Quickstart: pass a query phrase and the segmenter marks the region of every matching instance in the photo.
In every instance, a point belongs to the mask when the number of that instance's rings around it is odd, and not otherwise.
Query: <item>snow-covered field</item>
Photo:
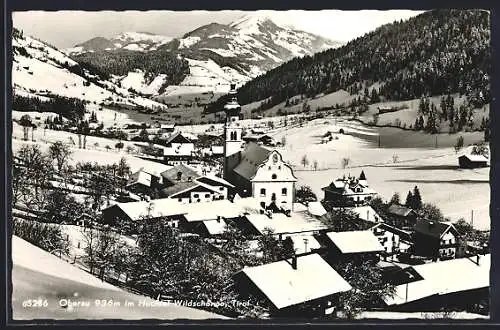
[[[384,199],[389,200],[394,193],[398,192],[404,201],[407,194],[416,184],[419,188],[424,201],[436,204],[442,211],[444,215],[455,221],[462,217],[469,221],[473,210],[474,226],[480,229],[490,229],[489,207],[490,197],[489,168],[476,169],[472,170],[458,169],[458,155],[450,148],[424,149],[420,148],[377,148],[362,139],[353,136],[337,134],[338,139],[321,145],[321,136],[328,131],[337,131],[341,127],[347,130],[368,130],[360,124],[358,128],[351,127],[352,123],[336,123],[325,125],[323,120],[315,120],[301,127],[278,131],[274,137],[279,141],[285,135],[287,145],[279,150],[283,155],[285,160],[291,163],[295,169],[295,174],[298,178],[298,185],[309,185],[321,200],[324,195],[321,189],[333,180],[345,174],[359,175],[363,168],[370,184]],[[346,169],[342,168],[342,158],[350,158],[349,165]],[[305,154],[309,164],[304,167],[300,161]],[[314,161],[318,161],[318,171],[313,170]],[[397,162],[393,161],[396,154]]]
[[[35,142],[22,140],[22,131],[18,125],[13,124],[19,128],[14,130],[12,144],[12,151],[15,152],[21,148],[24,144],[35,144],[39,145],[42,151],[46,152],[52,142],[61,141],[69,145],[71,149],[72,153],[69,163],[73,165],[79,162],[89,162],[96,163],[100,165],[110,165],[118,162],[124,157],[130,166],[132,171],[134,172],[142,168],[146,169],[150,171],[160,173],[171,168],[170,166],[155,162],[142,159],[128,153],[124,150],[127,146],[131,146],[138,150],[134,143],[129,141],[121,141],[126,145],[120,152],[113,147],[119,141],[99,137],[87,136],[87,149],[78,149],[78,140],[77,135],[69,132],[46,130],[46,135],[43,137],[43,129],[35,131]],[[70,141],[70,137],[75,141],[76,145],[72,145]],[[108,145],[112,148],[108,151],[103,147]],[[100,145],[98,147],[94,146],[96,142]]]

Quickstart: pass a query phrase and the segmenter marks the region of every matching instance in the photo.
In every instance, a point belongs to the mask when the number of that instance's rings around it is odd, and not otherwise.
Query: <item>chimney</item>
[[[295,270],[297,270],[297,257],[294,253],[294,256],[292,258],[292,268]]]

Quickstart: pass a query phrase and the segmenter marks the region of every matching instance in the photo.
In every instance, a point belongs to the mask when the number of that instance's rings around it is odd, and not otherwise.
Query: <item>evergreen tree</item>
[[[390,203],[391,204],[398,204],[399,206],[400,202],[400,198],[399,193],[396,192],[391,198]]]
[[[411,191],[409,191],[407,195],[405,204],[406,206],[411,208],[413,204],[414,198]]]
[[[442,117],[446,122],[448,119],[448,109],[446,101],[444,97],[442,97],[441,100],[440,106],[441,110]]]
[[[366,180],[366,177],[364,172],[363,169],[359,177],[359,180]]]
[[[413,192],[413,196],[412,209],[418,210],[421,209],[423,204],[420,192],[417,186],[415,186]]]

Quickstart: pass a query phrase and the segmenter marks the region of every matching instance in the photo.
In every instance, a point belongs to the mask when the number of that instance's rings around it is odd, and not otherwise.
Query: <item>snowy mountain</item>
[[[210,91],[226,93],[229,89],[230,83],[234,82],[242,84],[293,58],[316,53],[326,49],[338,47],[342,44],[309,33],[277,25],[270,17],[257,13],[244,16],[228,25],[215,23],[202,26],[177,39],[171,39],[155,35],[140,33],[125,33],[110,40],[102,38],[94,38],[68,51],[75,61],[95,64],[103,59],[102,52],[120,52],[127,57],[125,50],[134,51],[142,51],[145,60],[159,52],[169,52],[189,62],[189,71],[181,82],[168,84],[164,80],[168,72],[160,72],[152,76],[140,68],[131,66],[129,72],[108,72],[116,76],[114,81],[128,88],[132,88],[144,94],[161,97],[176,94],[206,92]],[[106,63],[99,63],[101,68],[106,69]],[[117,61],[110,61],[110,65]]]
[[[75,55],[87,52],[108,51],[123,49],[134,51],[149,51],[156,50],[160,46],[170,42],[173,38],[161,35],[157,35],[146,32],[125,32],[109,39],[102,37],[96,37],[82,43],[75,45],[75,47],[63,50],[67,55]]]
[[[52,98],[61,97],[78,99],[84,101],[87,109],[110,105],[119,105],[123,107],[141,109],[166,109],[165,105],[152,101],[102,78],[90,70],[82,66],[62,52],[40,41],[28,36],[24,36],[22,32],[14,29],[12,42],[13,52],[13,64],[12,71],[13,93],[18,96],[36,98],[44,102]],[[12,109],[21,111],[27,109]]]

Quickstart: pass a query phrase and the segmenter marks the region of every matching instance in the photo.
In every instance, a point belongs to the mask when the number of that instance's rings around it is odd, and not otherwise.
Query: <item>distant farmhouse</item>
[[[193,141],[181,132],[176,132],[169,137],[165,142],[164,155],[164,160],[166,164],[170,165],[187,164],[193,159],[195,151],[194,145]]]
[[[350,176],[337,179],[327,186],[322,188],[324,192],[324,200],[331,202],[337,206],[356,206],[368,204],[373,198],[377,196],[377,192],[369,187],[368,183],[364,174],[363,171],[358,179],[353,176]]]
[[[488,158],[482,155],[478,155],[466,154],[459,157],[458,156],[459,167],[461,168],[465,168],[469,169],[476,168],[487,167],[488,165]]]
[[[239,120],[240,116],[241,108],[235,96],[236,92],[233,84],[230,94],[234,96],[224,107],[226,114],[224,156],[224,178],[239,188],[239,194],[243,197],[251,196],[260,200],[262,207],[276,211],[285,210],[292,210],[294,198],[296,178],[291,167],[283,159],[282,155],[276,150],[268,149],[253,142],[250,142],[245,146],[242,136],[242,127]]]

